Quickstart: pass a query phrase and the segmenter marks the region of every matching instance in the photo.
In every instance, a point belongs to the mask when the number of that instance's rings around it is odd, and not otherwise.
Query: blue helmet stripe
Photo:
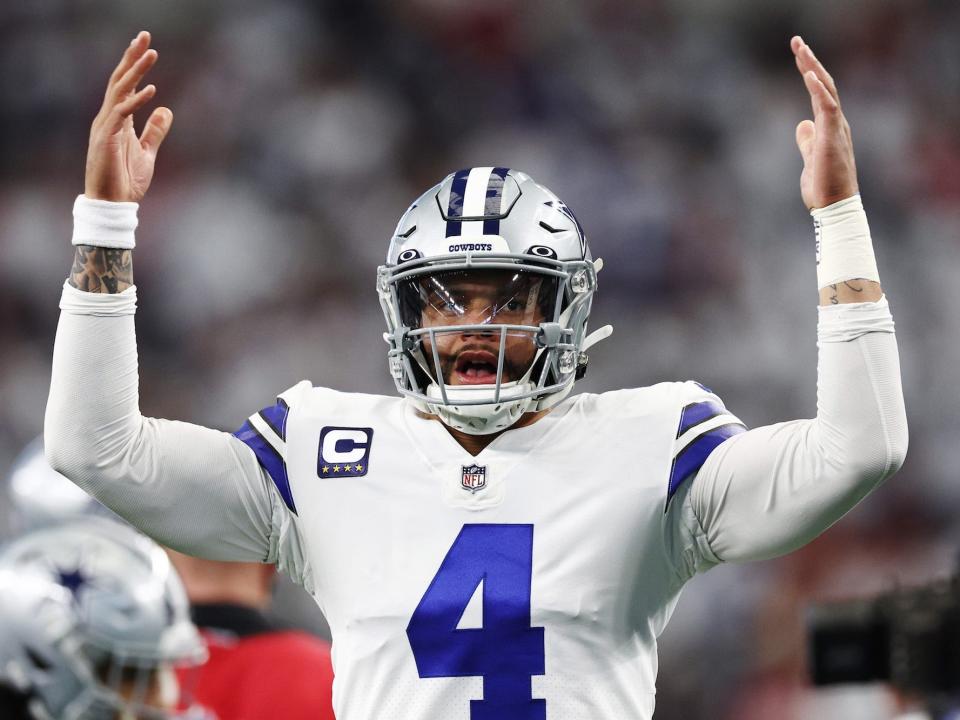
[[[446,237],[460,235],[462,231],[462,222],[458,218],[462,218],[464,197],[468,178],[470,173],[470,168],[456,171],[453,179],[450,192],[447,211],[447,216]]]
[[[502,211],[503,187],[509,169],[502,167],[494,167],[489,177],[487,188],[484,214],[488,216],[499,215]],[[496,219],[484,220],[483,235],[498,235],[500,231],[500,220]]]

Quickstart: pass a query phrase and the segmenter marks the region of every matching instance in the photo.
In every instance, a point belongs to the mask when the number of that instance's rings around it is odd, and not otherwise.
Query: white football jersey
[[[277,404],[252,416],[236,435],[252,447],[292,515],[297,532],[280,553],[303,553],[301,578],[326,615],[333,635],[334,709],[341,719],[561,720],[650,718],[653,714],[657,656],[656,645],[685,581],[716,562],[685,499],[690,481],[712,450],[744,427],[711,392],[696,383],[666,383],[641,389],[574,396],[532,425],[505,432],[476,457],[466,452],[437,420],[422,417],[402,398],[334,392],[302,382],[282,395]]]

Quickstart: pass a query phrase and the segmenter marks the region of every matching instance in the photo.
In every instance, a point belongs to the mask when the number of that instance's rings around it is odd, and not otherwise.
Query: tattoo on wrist
[[[70,273],[69,282],[75,288],[87,292],[114,294],[124,291],[133,284],[132,259],[132,251],[124,249],[104,248],[85,245],[78,245],[76,251],[73,266]]]
[[[830,304],[833,305],[839,304],[838,293],[838,285],[836,284],[829,285],[832,294],[830,295],[829,300]]]

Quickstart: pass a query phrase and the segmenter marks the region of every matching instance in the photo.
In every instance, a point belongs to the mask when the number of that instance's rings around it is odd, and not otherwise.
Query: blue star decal
[[[79,593],[88,583],[88,579],[78,568],[71,571],[57,570],[57,582],[71,592],[75,600],[79,598]]]
[[[556,201],[548,201],[543,204],[555,208],[572,220],[575,226],[579,238],[581,249],[581,255],[585,257],[586,245],[585,232],[571,209],[566,204],[558,200]]]

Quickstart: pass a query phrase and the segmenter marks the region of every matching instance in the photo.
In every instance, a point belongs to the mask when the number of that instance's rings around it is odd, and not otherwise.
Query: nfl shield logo
[[[474,493],[484,488],[486,484],[486,467],[474,464],[467,466],[462,466],[462,477],[461,484],[464,489]]]

